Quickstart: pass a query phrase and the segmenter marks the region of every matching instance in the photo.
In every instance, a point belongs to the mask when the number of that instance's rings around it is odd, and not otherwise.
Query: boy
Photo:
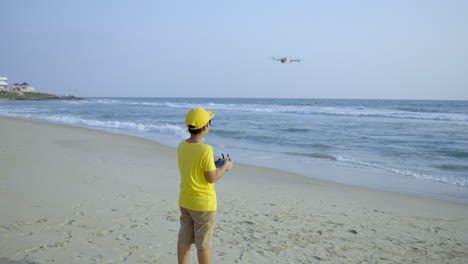
[[[217,201],[214,183],[220,179],[225,172],[232,169],[233,163],[228,159],[219,169],[215,166],[213,150],[211,146],[203,143],[202,140],[209,132],[211,121],[215,114],[211,111],[206,110],[202,108],[196,108],[189,111],[186,116],[186,124],[190,134],[190,138],[181,142],[178,148],[178,161],[181,179],[180,189],[179,204],[181,212],[180,221],[180,228],[177,247],[178,259],[178,264],[189,264],[191,244],[195,243],[197,248],[198,263],[211,263],[211,242],[217,207]]]

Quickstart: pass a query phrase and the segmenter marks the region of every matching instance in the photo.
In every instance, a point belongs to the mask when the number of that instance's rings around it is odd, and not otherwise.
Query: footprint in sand
[[[178,221],[180,216],[178,211],[171,211],[166,214],[166,220],[171,221]]]
[[[131,228],[138,228],[142,227],[147,226],[150,224],[148,223],[144,222],[146,223],[140,224],[133,224],[128,227]]]
[[[120,236],[115,239],[117,240],[125,240],[130,241],[130,238],[126,235],[128,234],[122,234],[124,235],[120,235]]]
[[[81,211],[79,211],[75,213],[75,216],[84,216],[85,214]]]
[[[73,225],[76,221],[75,220],[71,220],[69,221],[68,221],[64,223],[63,223],[59,226],[69,226]]]
[[[53,243],[50,243],[46,245],[46,248],[52,248],[63,247],[68,243],[66,242],[57,242]]]
[[[100,237],[113,233],[114,231],[110,229],[106,230],[105,230],[95,233],[94,236],[99,237]]]
[[[254,225],[255,225],[255,223],[250,221],[242,221],[237,223],[241,224]]]

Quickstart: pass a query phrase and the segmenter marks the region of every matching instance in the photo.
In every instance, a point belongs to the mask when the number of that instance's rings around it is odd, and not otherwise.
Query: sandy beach
[[[4,118],[0,118],[0,263],[16,264],[47,263],[176,263],[176,248],[179,212],[178,205],[179,177],[175,149],[145,139],[68,126]],[[382,191],[333,183],[269,169],[237,164],[234,169],[223,177],[216,185],[218,196],[218,215],[214,238],[213,257],[214,263],[460,263],[468,263],[468,204]],[[192,248],[192,263],[196,263],[195,250]]]

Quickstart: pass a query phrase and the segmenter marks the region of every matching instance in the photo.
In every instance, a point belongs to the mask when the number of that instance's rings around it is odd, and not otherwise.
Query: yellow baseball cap
[[[186,123],[187,127],[192,126],[194,127],[189,129],[191,130],[195,130],[203,128],[215,115],[215,113],[211,111],[207,110],[203,108],[194,108],[187,113],[186,118]]]

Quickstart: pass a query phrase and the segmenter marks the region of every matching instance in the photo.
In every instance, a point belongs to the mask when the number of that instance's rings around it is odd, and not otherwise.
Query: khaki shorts
[[[195,211],[184,208],[181,207],[180,226],[178,241],[178,243],[187,245],[195,243],[197,249],[211,249],[211,244],[216,214],[216,211]]]

